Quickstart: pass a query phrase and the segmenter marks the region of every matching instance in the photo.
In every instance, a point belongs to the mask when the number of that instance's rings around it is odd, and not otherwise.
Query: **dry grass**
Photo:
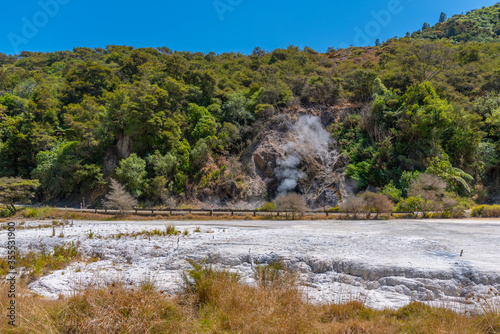
[[[128,333],[374,333],[496,333],[500,332],[500,320],[498,311],[472,316],[456,313],[450,310],[430,307],[420,303],[413,303],[397,311],[388,310],[380,311],[365,308],[362,303],[356,302],[334,305],[314,305],[304,300],[293,275],[275,266],[266,266],[256,270],[257,286],[249,286],[240,283],[237,275],[193,264],[195,268],[186,275],[185,292],[177,296],[169,296],[146,283],[137,289],[114,283],[104,289],[89,288],[70,298],[48,301],[31,295],[21,288],[17,296],[19,326],[10,330],[6,320],[0,323],[0,333],[91,333],[95,334]],[[0,308],[5,310],[9,301],[5,294],[0,294]]]

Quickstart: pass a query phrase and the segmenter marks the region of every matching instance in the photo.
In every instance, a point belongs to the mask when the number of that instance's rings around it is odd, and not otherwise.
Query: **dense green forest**
[[[294,46],[268,51],[256,47],[249,56],[240,53],[208,54],[173,51],[167,48],[136,48],[110,45],[103,49],[77,48],[73,50],[48,53],[22,52],[18,55],[0,55],[0,176],[40,180],[36,200],[71,203],[83,196],[95,202],[105,195],[111,178],[116,178],[137,198],[148,205],[162,204],[172,198],[196,199],[201,192],[215,193],[231,181],[239,181],[246,170],[237,164],[242,153],[256,140],[272,119],[301,107],[336,106],[342,110],[328,129],[336,140],[338,148],[348,159],[347,176],[358,182],[358,189],[377,188],[405,196],[406,185],[414,172],[432,172],[447,181],[447,190],[480,202],[496,200],[500,177],[500,4],[454,17],[403,38],[390,39],[379,46],[329,50],[323,54],[307,47],[300,49]]]

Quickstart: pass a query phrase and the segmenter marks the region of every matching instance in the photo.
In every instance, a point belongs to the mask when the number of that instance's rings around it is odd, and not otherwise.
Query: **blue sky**
[[[323,53],[329,47],[343,47],[351,45],[372,45],[377,38],[382,41],[395,36],[404,36],[407,31],[411,32],[421,28],[424,22],[435,24],[443,11],[449,16],[476,8],[495,4],[497,0],[418,0],[373,0],[345,1],[319,0],[312,2],[293,0],[204,0],[200,1],[114,0],[103,1],[89,0],[26,0],[22,1],[10,1],[3,3],[3,16],[0,22],[0,52],[11,54],[24,50],[33,51],[45,51],[70,50],[76,47],[104,47],[109,44],[148,47],[166,46],[174,50],[200,51],[206,53],[212,51],[219,53],[231,51],[249,53],[257,46],[267,50],[295,45],[301,47],[308,46]]]

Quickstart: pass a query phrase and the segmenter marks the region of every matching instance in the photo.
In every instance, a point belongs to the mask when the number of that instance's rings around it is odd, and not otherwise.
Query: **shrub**
[[[45,218],[51,214],[52,209],[48,207],[35,208],[33,207],[29,207],[24,209],[21,213],[22,216],[26,218]]]
[[[292,211],[292,219],[294,219],[296,212],[303,212],[306,208],[306,204],[304,196],[296,193],[289,193],[287,194],[278,196],[275,201],[276,205],[279,210],[288,211]]]
[[[399,202],[396,208],[396,211],[405,212],[413,212],[420,211],[424,202],[421,198],[412,196]]]
[[[453,218],[465,218],[466,216],[465,209],[466,208],[460,205],[458,205],[452,209],[451,214]]]
[[[362,212],[365,205],[365,201],[363,198],[359,197],[347,197],[340,205],[340,209],[341,211],[354,214],[354,218],[356,218],[357,213],[358,213]]]
[[[7,208],[8,207],[3,206],[1,207],[0,208],[0,217],[3,218],[11,217],[13,215],[12,211]]]
[[[471,214],[474,217],[500,217],[500,205],[480,205],[473,208]]]
[[[124,187],[115,180],[113,178],[111,181],[111,191],[106,195],[106,199],[104,203],[105,207],[121,210],[119,211],[122,212],[126,210],[130,210],[138,204],[134,197],[127,192]]]
[[[430,214],[428,217],[431,218],[452,218],[452,213],[448,211],[443,211],[445,212],[439,212]]]
[[[389,197],[383,194],[379,194],[371,192],[365,192],[361,194],[360,193],[359,197],[363,198],[365,203],[364,207],[367,211],[376,213],[376,218],[381,213],[385,212],[389,212],[393,210],[393,205]]]
[[[4,177],[0,179],[0,200],[12,213],[16,213],[17,211],[15,204],[19,202],[24,203],[28,203],[30,198],[34,197],[34,190],[41,184],[36,180],[26,180],[19,178],[10,178]]]
[[[277,205],[276,204],[271,202],[268,202],[263,205],[262,206],[259,210],[262,211],[273,211],[277,209]]]
[[[381,192],[383,194],[389,197],[393,202],[397,203],[401,200],[403,191],[402,190],[395,187],[392,181],[390,183],[385,186],[384,187]]]

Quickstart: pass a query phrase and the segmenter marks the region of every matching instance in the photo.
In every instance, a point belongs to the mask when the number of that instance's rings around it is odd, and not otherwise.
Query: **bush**
[[[389,197],[393,202],[397,203],[401,200],[403,191],[394,186],[393,182],[391,181],[390,183],[385,186],[384,187],[381,192],[383,194]]]
[[[357,213],[358,213],[362,212],[365,205],[365,201],[363,198],[357,197],[347,197],[340,205],[340,210],[344,212],[350,213],[354,213],[354,218],[356,218]]]
[[[380,213],[387,212],[391,212],[393,209],[393,205],[389,197],[383,194],[379,194],[371,192],[365,192],[359,195],[359,196],[364,199],[365,205],[364,207],[367,211],[376,213],[376,218]]]
[[[110,184],[111,191],[105,196],[104,206],[108,208],[117,209],[121,212],[133,209],[138,204],[136,199],[125,190],[124,186],[123,186],[115,180],[111,178],[111,186]]]
[[[339,206],[334,206],[336,207],[333,207],[327,210],[329,212],[339,212],[340,210]]]
[[[440,219],[447,218],[452,218],[452,213],[447,211],[443,211],[445,212],[441,212],[433,213],[428,215],[429,218],[442,218]]]
[[[471,214],[474,217],[500,217],[500,205],[481,205],[473,208]]]
[[[412,196],[399,202],[396,208],[396,211],[403,212],[412,212],[421,211],[422,206],[424,201],[421,198]]]
[[[13,214],[7,207],[3,206],[1,207],[0,208],[0,217],[3,218],[7,218],[12,216]]]
[[[306,202],[304,196],[296,193],[288,193],[290,194],[282,195],[278,196],[275,201],[276,205],[279,210],[288,211],[292,211],[292,219],[294,219],[296,212],[303,212],[306,208]]]
[[[36,207],[29,207],[24,209],[21,213],[22,216],[26,218],[45,218],[51,214],[52,209],[48,207],[34,208]]]
[[[453,218],[466,218],[465,207],[458,205],[452,209],[451,214]]]
[[[424,174],[419,175],[418,179],[413,180],[410,184],[408,195],[412,197],[419,197],[424,200],[421,205],[421,210],[425,212],[425,211],[429,211],[438,210],[442,209],[440,202],[445,195],[446,183],[443,179],[435,175],[429,174]]]
[[[263,205],[262,206],[259,210],[262,211],[275,211],[277,209],[277,205],[276,204],[271,202],[268,202]]]

